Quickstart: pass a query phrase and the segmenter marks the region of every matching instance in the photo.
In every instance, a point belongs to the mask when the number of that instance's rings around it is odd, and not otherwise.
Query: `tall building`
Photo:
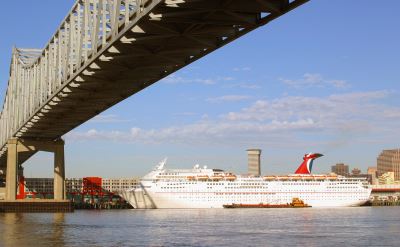
[[[380,154],[377,159],[377,169],[379,174],[383,174],[389,172],[393,172],[394,174],[394,180],[400,180],[400,149],[393,149],[391,150],[383,150]]]
[[[332,172],[338,175],[347,176],[349,175],[349,166],[344,164],[345,163],[337,163],[337,164],[331,167],[331,172]]]
[[[261,174],[261,169],[260,162],[261,150],[259,149],[249,149],[247,150],[248,156],[248,171],[249,175],[260,176]]]

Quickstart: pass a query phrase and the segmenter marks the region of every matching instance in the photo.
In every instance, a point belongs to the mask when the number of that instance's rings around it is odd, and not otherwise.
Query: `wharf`
[[[101,202],[93,203],[76,203],[75,201],[74,205],[74,209],[79,210],[83,209],[84,210],[103,210],[122,209],[133,209],[133,208],[130,204],[126,202],[118,203]]]
[[[69,200],[62,200],[40,199],[23,199],[25,200],[1,201],[0,202],[0,213],[4,213],[13,212],[19,213],[42,212],[49,213],[58,212],[73,212],[74,210],[73,203]]]

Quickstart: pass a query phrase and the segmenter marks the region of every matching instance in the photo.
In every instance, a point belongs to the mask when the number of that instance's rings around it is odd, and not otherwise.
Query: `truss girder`
[[[54,140],[103,111],[170,74],[245,34],[299,6],[309,0],[77,0],[72,8],[43,50],[13,48],[8,86],[0,118],[0,166],[4,165],[7,139],[14,137]]]

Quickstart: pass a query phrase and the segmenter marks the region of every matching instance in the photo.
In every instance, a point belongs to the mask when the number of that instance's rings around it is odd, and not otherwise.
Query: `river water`
[[[152,246],[400,246],[400,207],[361,207],[359,208],[342,208],[320,209],[316,208],[284,209],[234,209],[146,210],[114,210],[92,211],[78,210],[73,213],[57,213],[53,214],[39,213],[22,214],[10,213],[0,213],[0,246]]]

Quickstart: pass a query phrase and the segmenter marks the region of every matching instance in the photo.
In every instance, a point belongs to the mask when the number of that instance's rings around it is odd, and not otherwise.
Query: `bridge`
[[[264,25],[308,1],[309,0],[78,0],[43,49],[29,49],[13,48],[8,86],[0,117],[0,170],[6,182],[5,192],[7,200],[15,200],[17,195],[17,179],[21,172],[21,164],[38,151],[54,152],[54,199],[65,199],[65,186],[64,141],[60,138],[71,130],[126,98],[140,91],[172,73],[253,30]]]

